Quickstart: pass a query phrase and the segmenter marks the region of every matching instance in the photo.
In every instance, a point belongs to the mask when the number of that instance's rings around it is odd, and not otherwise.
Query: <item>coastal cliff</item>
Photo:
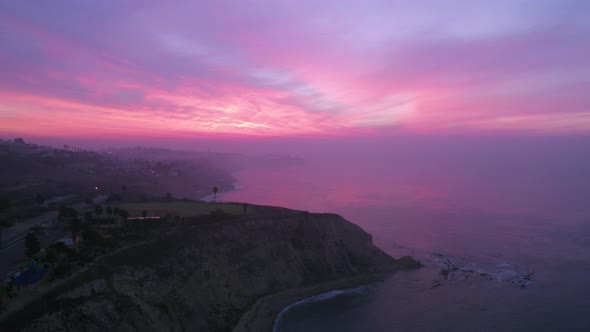
[[[306,297],[337,288],[346,288],[377,280],[398,269],[419,267],[419,263],[410,258],[395,260],[373,245],[371,236],[359,227],[334,214],[312,214],[295,210],[273,215],[252,217],[205,224],[184,224],[159,232],[148,240],[103,257],[64,285],[45,295],[2,322],[3,330],[54,331],[270,331],[275,317],[288,304]]]

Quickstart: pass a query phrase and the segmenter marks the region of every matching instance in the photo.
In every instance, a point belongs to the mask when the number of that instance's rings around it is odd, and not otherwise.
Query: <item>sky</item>
[[[0,3],[0,135],[7,136],[101,139],[181,138],[302,137],[368,137],[404,134],[419,135],[522,135],[590,135],[590,2],[561,0],[435,1],[257,1],[147,1],[81,0],[77,1],[4,1]]]

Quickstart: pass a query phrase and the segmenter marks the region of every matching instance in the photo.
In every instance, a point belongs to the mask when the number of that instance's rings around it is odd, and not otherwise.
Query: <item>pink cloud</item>
[[[577,14],[585,4],[572,2],[533,7],[501,2],[494,5],[458,4],[463,15],[435,3],[429,9],[419,5],[374,1],[361,4],[345,1],[336,6],[314,2],[287,2],[271,5],[265,2],[237,3],[120,4],[106,1],[91,7],[81,6],[2,4],[0,41],[4,47],[0,54],[0,119],[2,131],[78,135],[149,135],[205,134],[281,136],[300,135],[387,135],[401,132],[434,133],[487,133],[495,131],[590,134],[590,126],[585,115],[589,112],[590,100],[587,93],[590,62],[585,56],[590,50],[586,37],[590,29],[583,16]]]

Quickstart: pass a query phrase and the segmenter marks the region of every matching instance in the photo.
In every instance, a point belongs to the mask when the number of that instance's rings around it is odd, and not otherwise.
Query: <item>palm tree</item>
[[[214,203],[216,203],[216,195],[218,192],[218,187],[216,186],[213,187],[214,199]]]
[[[99,217],[101,216],[103,212],[103,208],[99,205],[98,204],[95,208],[95,214]]]

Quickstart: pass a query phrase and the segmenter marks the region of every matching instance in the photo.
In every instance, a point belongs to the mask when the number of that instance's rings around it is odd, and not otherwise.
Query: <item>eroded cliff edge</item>
[[[334,214],[313,214],[302,212],[290,212],[269,216],[259,216],[208,224],[184,224],[162,231],[148,241],[106,256],[66,284],[40,299],[1,323],[6,330],[97,331],[270,331],[273,319],[282,308],[295,300],[332,289],[350,287],[375,280],[398,269],[418,267],[412,259],[395,260],[373,245],[371,236],[359,227]]]

